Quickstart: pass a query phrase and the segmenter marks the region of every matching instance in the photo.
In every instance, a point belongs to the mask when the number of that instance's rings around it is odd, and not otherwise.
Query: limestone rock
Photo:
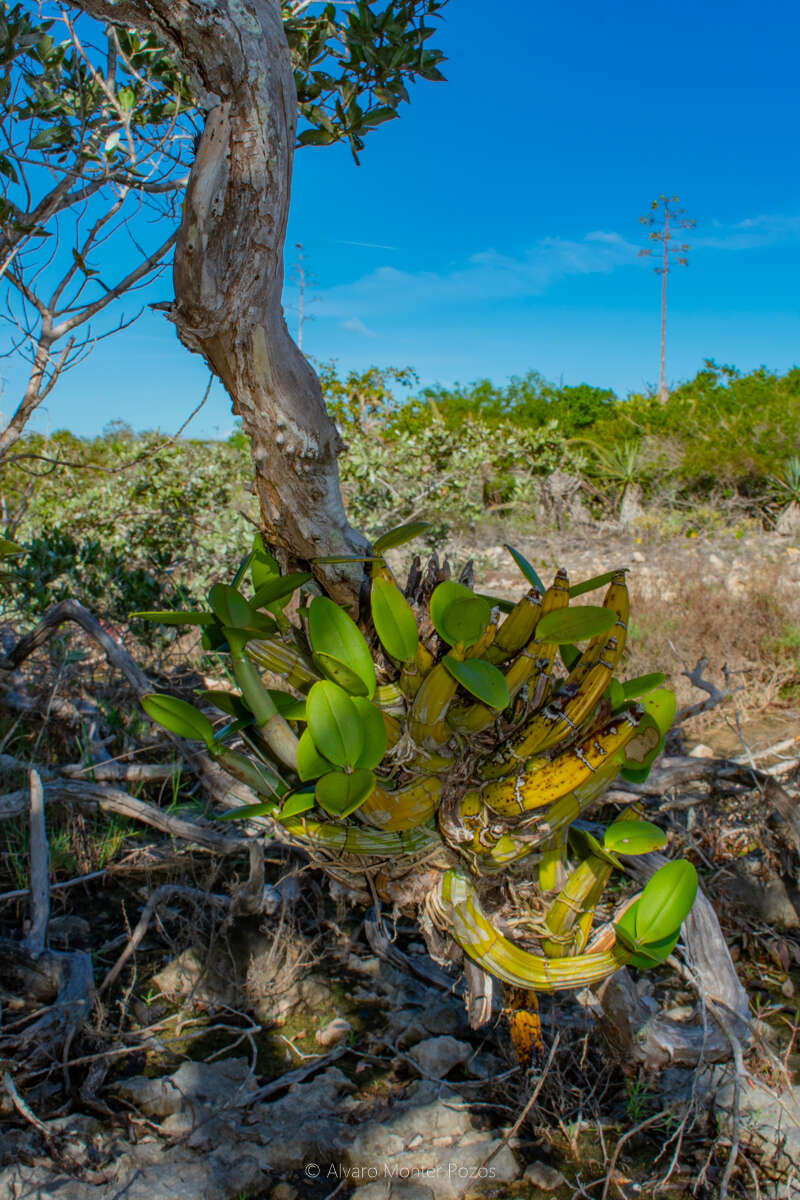
[[[317,1043],[323,1047],[332,1047],[346,1040],[353,1031],[353,1025],[345,1018],[337,1017],[318,1030],[315,1036]]]
[[[471,1057],[473,1052],[471,1046],[450,1036],[446,1035],[427,1039],[420,1042],[409,1051],[409,1055],[426,1075],[434,1079],[444,1078],[455,1066],[465,1064]]]
[[[565,1177],[559,1170],[538,1160],[527,1165],[522,1178],[542,1191],[554,1191],[566,1183]]]
[[[112,1089],[116,1095],[134,1105],[147,1116],[160,1119],[176,1114],[197,1115],[198,1110],[219,1111],[224,1105],[229,1108],[246,1103],[256,1086],[247,1059],[231,1058],[214,1063],[184,1062],[171,1076],[160,1078],[139,1076],[117,1082]]]
[[[152,986],[171,999],[184,999],[190,997],[195,1000],[214,1006],[235,1003],[236,997],[235,985],[231,981],[207,966],[193,947],[183,952],[154,976],[152,980]]]

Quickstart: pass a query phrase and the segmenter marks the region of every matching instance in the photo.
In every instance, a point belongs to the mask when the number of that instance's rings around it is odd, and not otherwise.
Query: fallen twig
[[[45,1123],[40,1120],[20,1095],[10,1072],[4,1071],[2,1077],[4,1088],[17,1112],[30,1124],[40,1132],[49,1143],[52,1136]]]
[[[560,1033],[557,1032],[551,1045],[547,1060],[532,1092],[522,1111],[511,1127],[505,1134],[498,1145],[480,1165],[479,1171],[483,1169],[500,1151],[508,1145],[512,1137],[515,1137],[537,1100],[551,1068],[560,1040]]]

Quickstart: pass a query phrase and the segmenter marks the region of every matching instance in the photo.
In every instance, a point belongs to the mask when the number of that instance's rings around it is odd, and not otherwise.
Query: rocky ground
[[[60,893],[51,917],[51,945],[92,952],[97,980],[116,959],[154,886],[167,879],[177,894],[160,908],[119,988],[110,989],[60,1063],[25,1077],[24,1063],[0,1063],[0,1200],[328,1200],[467,1200],[471,1196],[606,1200],[638,1197],[800,1197],[800,1093],[793,1087],[800,979],[799,862],[757,791],[735,794],[705,786],[671,794],[660,815],[680,847],[695,853],[750,992],[756,1021],[742,1062],[697,1074],[674,1067],[650,1075],[615,1060],[589,994],[542,999],[543,1050],[527,1070],[517,1064],[500,1004],[479,1032],[467,1025],[460,981],[433,969],[413,925],[399,922],[391,958],[379,957],[363,912],[294,850],[274,844],[260,913],[227,926],[223,916],[179,895],[182,884],[226,895],[240,883],[231,869],[198,853],[137,845],[130,864],[107,880]],[[734,701],[685,725],[686,749],[701,742],[719,753],[745,755],[797,733],[793,624],[800,625],[800,550],[790,539],[768,535],[659,542],[642,534],[587,530],[581,534],[521,537],[514,543],[545,577],[564,564],[574,582],[618,566],[631,566],[634,650],[630,671],[667,670],[687,705],[703,698],[680,674],[704,654],[713,681],[734,691]],[[487,532],[476,557],[476,576],[488,593],[517,595],[523,583],[506,550]],[[685,981],[668,972],[636,982],[643,1003],[681,1018],[695,1012],[695,998]],[[3,1031],[14,1027],[15,1005],[0,981]],[[17,909],[4,902],[0,934],[13,930]],[[462,566],[467,549],[456,547],[452,562]],[[725,1178],[734,1147],[737,1171]]]
[[[104,1068],[92,1079],[90,1038],[83,1037],[67,1081],[51,1071],[21,1099],[11,1085],[0,1100],[0,1198],[23,1200],[321,1200],[334,1195],[362,1200],[465,1200],[477,1196],[565,1200],[604,1194],[623,1197],[662,1195],[668,1198],[717,1195],[733,1136],[738,1140],[739,1175],[729,1195],[742,1197],[741,1172],[753,1171],[765,1198],[800,1196],[792,1181],[791,1162],[800,1163],[800,1093],[775,1071],[792,1046],[764,1022],[757,1039],[762,1046],[739,1076],[731,1066],[700,1073],[674,1068],[648,1076],[615,1060],[597,1022],[591,995],[542,998],[543,1050],[527,1071],[516,1063],[500,1008],[480,1032],[469,1029],[458,979],[450,983],[432,968],[410,925],[399,925],[394,965],[373,954],[360,911],[318,896],[317,874],[294,865],[265,890],[265,913],[248,921],[229,939],[197,920],[193,928],[167,907],[161,931],[142,943],[141,972],[115,1006],[129,1010],[125,1036],[96,1038],[95,1058]],[[638,990],[648,1005],[682,1020],[694,1011],[693,997],[678,982],[641,976]],[[165,939],[191,944],[176,955],[165,952]],[[785,944],[796,946],[796,930],[782,930]]]

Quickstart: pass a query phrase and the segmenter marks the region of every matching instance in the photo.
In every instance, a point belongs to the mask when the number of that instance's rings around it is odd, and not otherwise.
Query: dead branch
[[[31,770],[29,778],[30,800],[30,853],[31,909],[30,930],[22,944],[34,957],[38,957],[45,948],[50,909],[49,890],[49,845],[46,832],[44,795],[40,777],[35,770]]]
[[[177,772],[190,773],[191,768],[182,763],[168,763],[164,764],[107,762],[96,764],[67,764],[61,768],[61,774],[71,779],[82,779],[90,776],[92,782],[114,782],[118,781],[132,783],[158,782],[173,778]]]
[[[0,1034],[0,1057],[24,1057],[26,1070],[45,1061],[58,1061],[58,1052],[85,1020],[91,1009],[93,993],[93,976],[91,955],[83,951],[61,952],[46,951],[36,959],[18,943],[0,938],[0,973],[6,982],[16,982],[25,994],[50,1002],[43,1012],[24,1026],[19,1032]]]
[[[201,845],[224,855],[240,852],[248,846],[248,839],[218,833],[211,825],[197,818],[190,819],[172,814],[136,798],[121,789],[106,784],[60,780],[44,782],[43,789],[45,801],[85,805],[116,813],[147,824],[177,839]],[[0,796],[0,820],[16,817],[25,812],[27,793],[21,790]]]
[[[71,621],[77,624],[102,647],[111,665],[121,672],[139,696],[152,690],[152,684],[132,657],[117,640],[104,630],[99,621],[79,601],[68,599],[57,604],[44,615],[32,631],[22,637],[15,647],[0,659],[0,670],[14,671],[37,649],[48,641],[65,621]]]
[[[687,677],[694,687],[707,693],[707,699],[681,708],[676,715],[675,724],[679,725],[694,717],[717,707],[729,699],[731,695],[730,691],[722,691],[711,681],[704,678],[704,673],[710,661],[706,658],[700,658],[691,670],[687,669],[681,658],[684,669],[682,673]],[[680,658],[673,645],[673,652]]]

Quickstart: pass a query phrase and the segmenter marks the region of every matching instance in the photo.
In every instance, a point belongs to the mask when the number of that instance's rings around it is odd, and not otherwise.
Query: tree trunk
[[[192,78],[196,99],[208,115],[187,189],[174,263],[175,300],[169,313],[185,346],[202,354],[223,383],[251,441],[256,481],[266,539],[304,562],[318,555],[367,553],[367,542],[348,525],[339,488],[337,458],[343,444],[325,408],[318,378],[289,335],[282,311],[283,259],[297,118],[296,92],[279,0],[249,0],[246,6],[235,0],[137,0],[114,4],[106,0],[79,0],[80,7],[100,20],[154,30]],[[352,601],[362,580],[362,567],[351,563],[316,568],[330,595],[342,602]]]

